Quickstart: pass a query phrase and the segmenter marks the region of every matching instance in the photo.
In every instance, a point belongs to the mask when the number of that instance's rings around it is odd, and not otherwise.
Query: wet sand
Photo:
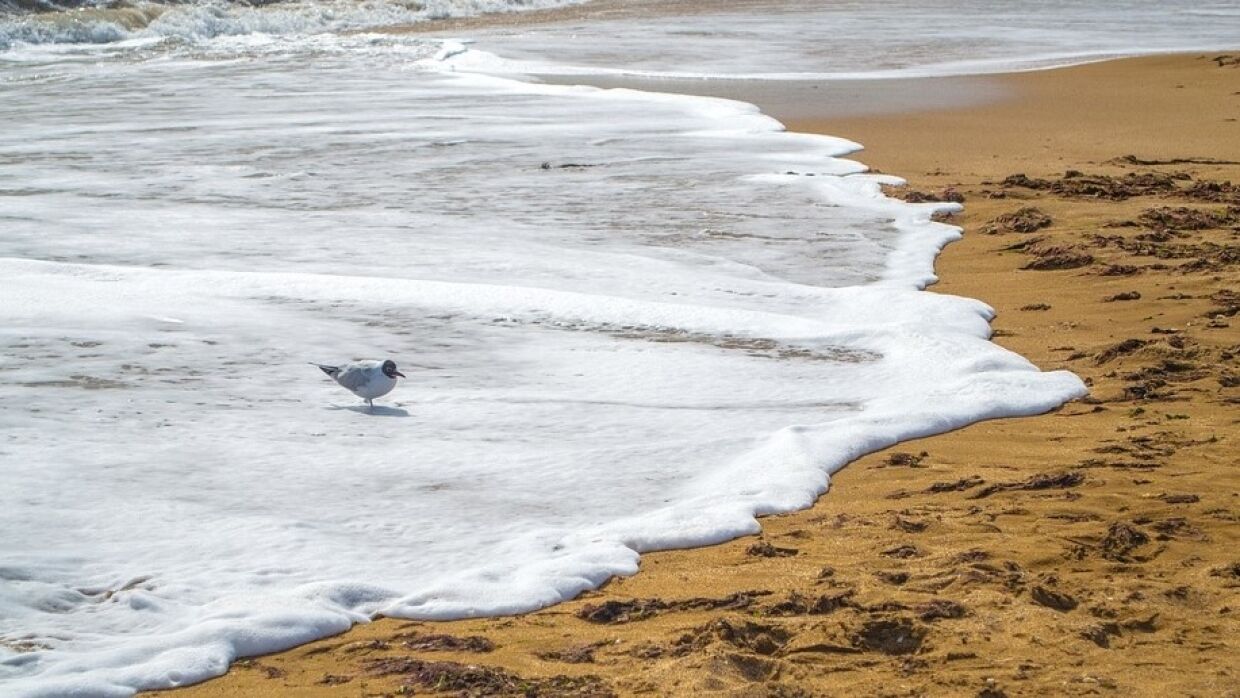
[[[965,239],[948,247],[936,265],[942,280],[932,291],[980,298],[996,308],[995,339],[1046,369],[1073,369],[1091,385],[1092,396],[1041,417],[987,422],[864,457],[834,476],[831,491],[809,510],[763,519],[763,534],[704,549],[647,554],[640,573],[553,608],[519,617],[435,623],[383,620],[287,652],[238,662],[225,677],[182,691],[187,696],[373,696],[426,694],[576,696],[717,694],[747,696],[888,695],[1239,695],[1240,611],[1240,317],[1240,185],[1240,135],[1240,61],[1214,61],[1214,54],[1134,59],[999,77],[1006,99],[952,109],[816,119],[752,98],[795,130],[827,132],[867,144],[858,160],[911,181],[900,197],[963,196]]]

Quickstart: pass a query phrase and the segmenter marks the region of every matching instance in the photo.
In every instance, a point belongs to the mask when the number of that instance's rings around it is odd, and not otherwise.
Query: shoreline
[[[1010,94],[1001,100],[939,110],[809,118],[744,94],[791,130],[827,133],[866,144],[858,160],[909,180],[907,191],[964,193],[966,239],[947,247],[935,265],[941,280],[931,291],[978,298],[996,308],[995,340],[1045,369],[1069,368],[1093,383],[1093,398],[1038,417],[990,421],[865,456],[833,476],[832,493],[804,511],[762,519],[763,533],[713,547],[643,554],[641,572],[556,607],[516,617],[434,623],[384,619],[280,654],[237,662],[227,676],[184,690],[201,695],[382,695],[413,687],[435,662],[439,687],[495,693],[522,682],[545,695],[688,694],[711,690],[766,695],[846,691],[1020,694],[1131,690],[1222,695],[1234,679],[1226,658],[1234,655],[1236,564],[1227,551],[1239,541],[1235,467],[1227,468],[1235,422],[1235,298],[1222,292],[1237,286],[1233,222],[1198,229],[1171,218],[1153,224],[1166,240],[1137,240],[1151,223],[1144,212],[1165,206],[1215,212],[1232,201],[1184,198],[1179,190],[1196,182],[1240,181],[1240,70],[1193,56],[1156,56],[995,77]],[[1102,198],[1073,195],[1068,169],[1115,177],[1176,169],[1191,178],[1118,198],[1120,183],[1101,181]],[[1049,226],[1031,215],[1015,222],[1036,231],[981,233],[990,222],[1029,205],[1044,210]],[[1141,165],[1142,161],[1208,157],[1234,164],[1193,162]],[[1036,187],[997,184],[1020,172]]]
[[[950,110],[1002,103],[1014,97],[1013,90],[1000,73],[958,76],[819,80],[768,80],[647,78],[597,75],[533,75],[536,80],[550,84],[586,84],[601,88],[625,88],[634,90],[729,99],[755,104],[765,113],[781,121],[792,132],[805,130],[789,126],[790,122],[810,122],[820,119],[836,119]]]

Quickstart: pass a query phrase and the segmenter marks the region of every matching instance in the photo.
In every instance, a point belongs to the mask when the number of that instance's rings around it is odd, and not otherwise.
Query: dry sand
[[[958,109],[815,121],[788,114],[790,128],[843,136],[866,144],[865,163],[909,178],[911,191],[964,196],[966,239],[949,247],[939,260],[940,292],[980,298],[998,309],[995,339],[1047,369],[1070,368],[1092,384],[1092,397],[1041,417],[987,422],[861,458],[833,478],[832,491],[809,510],[763,520],[764,535],[704,549],[648,554],[639,574],[560,606],[521,617],[441,623],[383,620],[288,652],[239,662],[226,677],[183,691],[188,696],[380,696],[444,692],[471,695],[945,695],[1240,695],[1240,477],[1236,447],[1240,432],[1240,188],[1221,182],[1240,180],[1240,67],[1211,55],[1144,58],[998,77],[1012,94],[1006,101]],[[1004,224],[1001,217],[1034,207]]]

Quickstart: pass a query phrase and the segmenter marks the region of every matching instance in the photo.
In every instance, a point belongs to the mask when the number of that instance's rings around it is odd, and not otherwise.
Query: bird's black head
[[[390,378],[397,378],[395,377],[405,378],[404,374],[400,373],[397,369],[395,362],[391,360],[385,360],[382,365],[382,370],[385,375]]]

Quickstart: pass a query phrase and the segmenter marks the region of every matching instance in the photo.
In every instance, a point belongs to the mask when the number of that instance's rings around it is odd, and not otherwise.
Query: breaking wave
[[[6,50],[17,44],[108,43],[131,39],[164,38],[193,41],[220,36],[256,33],[271,34],[310,33],[349,30],[545,8],[574,4],[582,0],[335,0],[297,0],[286,2],[208,0],[148,2],[141,0],[0,0],[0,50]]]

